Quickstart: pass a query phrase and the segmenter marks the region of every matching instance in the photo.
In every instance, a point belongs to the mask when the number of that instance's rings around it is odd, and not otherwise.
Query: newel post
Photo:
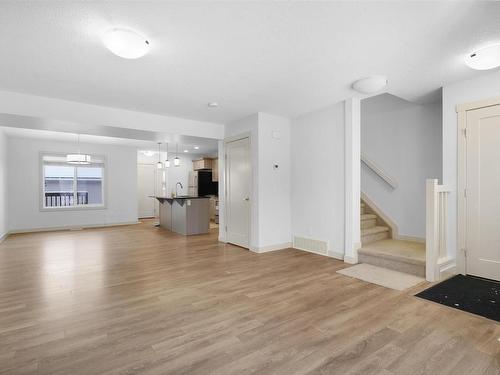
[[[426,280],[431,282],[439,280],[438,259],[439,256],[438,251],[439,234],[438,205],[438,195],[437,191],[438,179],[427,179],[426,184]]]

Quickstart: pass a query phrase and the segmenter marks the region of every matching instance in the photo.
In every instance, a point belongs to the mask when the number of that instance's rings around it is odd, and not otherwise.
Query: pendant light
[[[66,162],[70,164],[86,165],[91,164],[91,156],[88,154],[82,154],[80,151],[80,138],[79,134],[77,135],[78,153],[74,154],[67,154],[66,157]]]
[[[165,168],[170,168],[170,163],[168,153],[168,143],[165,145],[167,146],[166,151],[167,151],[167,155],[166,159],[164,163]]]
[[[162,169],[163,167],[163,165],[161,161],[161,152],[160,148],[161,146],[161,142],[158,142],[158,156],[157,169]]]
[[[174,165],[175,167],[179,167],[180,165],[180,159],[178,157],[178,144],[176,144],[176,157],[174,159]]]

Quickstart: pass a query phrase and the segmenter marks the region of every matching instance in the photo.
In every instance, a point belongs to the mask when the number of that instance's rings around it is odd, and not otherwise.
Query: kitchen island
[[[159,213],[160,227],[164,228],[183,235],[189,235],[204,234],[209,232],[209,197],[180,196],[176,197],[154,196],[160,202],[159,209]]]

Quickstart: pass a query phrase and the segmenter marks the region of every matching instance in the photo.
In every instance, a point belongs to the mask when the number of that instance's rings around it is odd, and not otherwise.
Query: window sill
[[[83,206],[64,206],[44,207],[40,207],[40,211],[43,212],[50,212],[69,211],[76,211],[97,210],[102,210],[106,209],[106,205],[84,205],[86,206],[81,205]]]

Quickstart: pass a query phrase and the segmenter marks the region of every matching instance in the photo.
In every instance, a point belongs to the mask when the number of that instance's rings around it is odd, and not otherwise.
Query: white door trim
[[[456,257],[457,267],[457,271],[462,274],[466,274],[466,231],[467,233],[466,222],[467,218],[466,214],[467,204],[465,192],[467,177],[466,163],[467,159],[466,148],[466,135],[465,131],[467,124],[467,111],[474,110],[497,105],[500,105],[500,97],[468,103],[460,104],[456,106],[457,118],[458,144],[457,167],[457,253]]]
[[[234,136],[226,137],[224,140],[224,207],[224,242],[228,241],[227,240],[227,220],[228,216],[227,212],[228,208],[227,200],[228,182],[228,172],[227,153],[227,144],[229,143],[247,138],[249,143],[249,149],[250,153],[248,162],[250,167],[250,182],[249,187],[250,197],[249,220],[248,228],[249,238],[249,251],[252,247],[252,236],[253,230],[252,226],[253,218],[253,210],[255,202],[253,191],[253,175],[252,152],[252,139],[251,132],[245,132]]]

